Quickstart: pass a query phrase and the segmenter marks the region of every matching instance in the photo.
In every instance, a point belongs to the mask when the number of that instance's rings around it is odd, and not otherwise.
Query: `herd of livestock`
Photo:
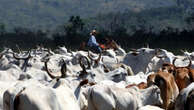
[[[164,49],[152,49],[148,48],[132,49],[128,52],[119,47],[117,50],[108,49],[99,54],[94,53],[90,51],[71,51],[63,47],[53,50],[40,47],[26,51],[14,52],[12,49],[6,48],[0,53],[0,109],[3,110],[194,110],[194,82],[194,68],[194,53],[185,52],[181,55],[176,55]]]

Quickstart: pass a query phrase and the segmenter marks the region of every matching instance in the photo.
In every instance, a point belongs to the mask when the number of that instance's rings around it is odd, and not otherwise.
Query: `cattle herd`
[[[99,54],[94,53],[90,51],[74,51],[68,50],[64,47],[59,47],[53,50],[40,47],[26,51],[20,50],[16,52],[9,48],[5,48],[0,54],[0,110],[194,110],[194,83],[192,83],[194,80],[194,53],[185,52],[181,55],[176,55],[164,49],[154,49],[148,48],[132,49],[127,52],[120,47],[116,49],[108,49]]]

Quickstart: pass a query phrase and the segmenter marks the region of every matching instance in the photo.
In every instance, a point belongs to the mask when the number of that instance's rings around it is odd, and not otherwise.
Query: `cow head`
[[[82,69],[82,70],[79,76],[84,76],[82,75],[87,74],[89,73],[85,70],[88,69],[92,66],[91,65],[87,57],[85,56],[80,56],[79,58],[79,62],[80,66]],[[86,67],[84,63],[87,63],[87,67]]]
[[[176,57],[175,60],[174,59],[173,64],[175,68],[173,74],[175,78],[175,80],[177,84],[178,88],[179,86],[179,91],[180,91],[184,88],[186,88],[192,81],[193,83],[193,77],[194,73],[193,69],[190,68],[190,67],[192,63],[190,59],[188,60],[190,61],[188,65],[189,66],[181,67],[176,67],[175,64]]]
[[[150,87],[152,85],[154,85],[155,81],[154,82],[156,74],[150,74],[147,78],[147,86]]]
[[[164,63],[162,66],[162,71],[166,71],[166,72],[174,74],[173,73],[175,69],[175,66],[172,64],[168,63]]]
[[[142,93],[143,97],[142,99],[143,105],[162,105],[163,101],[161,98],[161,91],[157,86],[153,85],[145,89],[141,89],[140,92]]]
[[[180,67],[178,68],[176,68],[175,73],[175,80],[179,88],[179,92],[180,91],[184,88],[188,86],[191,82],[190,77],[188,73],[189,73],[189,69],[188,68]]]
[[[93,61],[94,62],[94,66],[98,66],[101,59],[102,54],[100,53],[97,59],[94,59],[91,55],[89,51],[88,52],[88,57],[91,61],[91,65]]]

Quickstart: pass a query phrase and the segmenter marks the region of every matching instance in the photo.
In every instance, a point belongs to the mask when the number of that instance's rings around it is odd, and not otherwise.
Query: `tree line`
[[[181,49],[186,49],[190,51],[194,51],[194,44],[193,46],[194,38],[194,14],[186,18],[185,21],[188,25],[188,28],[180,29],[168,26],[162,29],[158,32],[154,32],[154,27],[145,23],[144,19],[140,19],[141,25],[134,27],[126,27],[123,23],[124,21],[113,16],[113,17],[110,21],[106,21],[109,23],[109,27],[103,27],[103,24],[98,25],[94,23],[95,28],[91,24],[91,22],[87,23],[87,19],[83,19],[79,16],[71,16],[68,21],[68,22],[62,25],[52,33],[48,31],[38,30],[35,31],[27,28],[17,27],[11,32],[6,30],[3,24],[0,25],[0,42],[1,50],[3,47],[7,47],[15,49],[16,48],[16,44],[20,46],[20,48],[27,49],[36,47],[36,45],[42,45],[49,48],[57,48],[57,46],[65,46],[71,49],[79,49],[81,42],[87,42],[89,38],[89,34],[92,29],[97,29],[98,33],[96,37],[99,43],[105,43],[105,38],[109,38],[115,40],[120,46],[126,50],[128,50],[131,48],[140,48],[149,45],[150,48],[163,48],[177,53]],[[132,30],[132,33],[129,33],[128,30]]]

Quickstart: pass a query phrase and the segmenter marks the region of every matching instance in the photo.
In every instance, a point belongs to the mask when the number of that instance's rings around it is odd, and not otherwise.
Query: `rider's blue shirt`
[[[94,35],[92,35],[89,39],[88,43],[86,44],[91,47],[100,45],[98,44]]]

